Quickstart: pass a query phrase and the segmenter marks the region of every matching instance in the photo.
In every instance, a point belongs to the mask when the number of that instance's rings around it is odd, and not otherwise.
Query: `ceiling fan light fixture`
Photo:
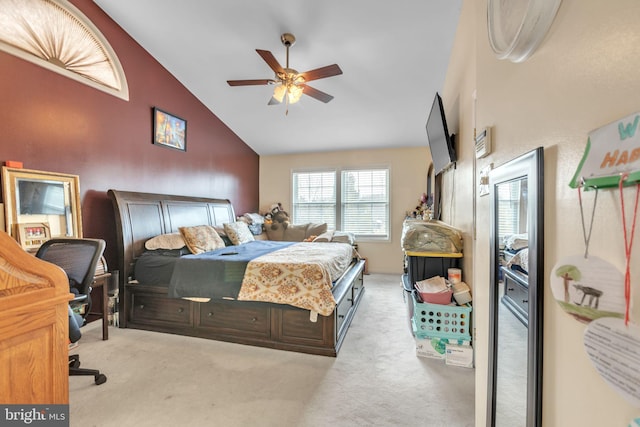
[[[303,93],[303,88],[297,85],[293,84],[288,86],[287,90],[288,102],[291,104],[297,103],[300,99]]]
[[[280,104],[284,99],[284,98],[286,91],[286,87],[282,84],[277,84],[274,89],[273,98],[275,98]]]
[[[275,86],[273,94],[273,98],[279,102],[277,103],[282,103],[285,99],[286,95],[286,100],[288,104],[292,104],[296,103],[301,99],[303,92],[303,88],[295,84],[289,83],[282,83]]]

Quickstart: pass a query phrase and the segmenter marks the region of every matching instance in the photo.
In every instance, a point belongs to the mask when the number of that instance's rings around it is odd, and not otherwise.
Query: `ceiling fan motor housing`
[[[289,47],[294,45],[296,40],[294,35],[290,33],[285,33],[281,35],[281,41],[284,46]]]

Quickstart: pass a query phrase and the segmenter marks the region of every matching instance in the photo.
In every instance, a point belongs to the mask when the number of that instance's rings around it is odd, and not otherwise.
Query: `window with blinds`
[[[329,229],[336,229],[336,171],[322,171],[320,172],[293,172],[293,194],[292,219],[295,224],[313,223],[327,223]]]
[[[293,193],[292,220],[294,224],[313,223],[327,223],[329,229],[335,229],[354,233],[358,238],[389,239],[389,169],[352,169],[339,172],[331,171],[294,172],[292,176]]]
[[[370,238],[389,238],[389,200],[388,169],[370,169],[368,170],[343,170],[341,174],[341,219],[342,230],[352,232],[359,237]]]
[[[500,242],[506,236],[523,233],[527,233],[527,212],[526,193],[527,195],[526,181],[521,180],[517,180],[498,186],[498,222],[499,236]]]

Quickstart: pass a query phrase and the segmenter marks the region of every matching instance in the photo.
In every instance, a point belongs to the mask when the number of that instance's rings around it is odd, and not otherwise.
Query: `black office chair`
[[[54,264],[62,268],[68,276],[70,288],[70,292],[75,295],[69,306],[69,338],[71,342],[77,342],[81,335],[80,329],[86,322],[86,317],[91,308],[91,288],[94,278],[97,264],[105,249],[105,240],[95,239],[55,238],[45,242],[36,253],[36,257]],[[96,385],[106,382],[107,377],[97,370],[80,368],[79,355],[69,355],[69,375],[93,375]]]

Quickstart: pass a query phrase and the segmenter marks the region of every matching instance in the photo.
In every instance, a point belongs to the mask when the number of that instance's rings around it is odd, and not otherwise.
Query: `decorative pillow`
[[[201,226],[183,227],[179,227],[179,230],[189,250],[194,254],[198,254],[225,247],[224,242],[212,226],[208,225],[199,225]]]
[[[168,249],[182,249],[185,245],[185,241],[180,233],[170,233],[166,234],[162,234],[154,237],[150,239],[145,242],[145,247],[147,250]]]
[[[287,228],[284,231],[283,240],[288,241],[300,242],[304,240],[307,236],[307,224],[297,225],[289,224]]]
[[[284,226],[280,223],[273,223],[265,227],[265,229],[268,239],[274,241],[282,241],[284,238],[284,234],[285,230]]]
[[[335,231],[331,242],[346,243],[353,245],[356,241],[354,233],[341,231]]]
[[[327,231],[328,227],[327,223],[308,223],[305,237],[315,236],[319,236]]]
[[[248,227],[250,231],[254,236],[256,235],[260,235],[262,232],[263,228],[263,224],[260,224],[254,223],[252,224],[248,224]]]
[[[316,242],[329,242],[332,240],[334,232],[333,230],[329,230],[317,236],[313,241]]]
[[[214,226],[214,228],[223,241],[226,247],[227,246],[233,246],[233,243],[227,235],[224,226]]]
[[[250,242],[255,240],[253,235],[249,229],[247,224],[242,221],[238,221],[233,223],[225,223],[224,228],[227,235],[234,245],[239,245]]]

